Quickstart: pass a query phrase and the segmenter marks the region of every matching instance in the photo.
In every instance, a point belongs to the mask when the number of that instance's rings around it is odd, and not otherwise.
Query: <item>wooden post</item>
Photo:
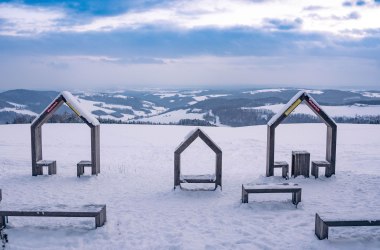
[[[274,162],[275,144],[275,127],[269,126],[268,124],[267,129],[267,152],[266,171],[266,175],[267,177],[275,175],[274,174]]]
[[[37,165],[37,161],[42,160],[42,131],[41,126],[31,126],[31,141],[32,161],[32,176],[42,175],[42,168],[38,167]]]
[[[337,129],[336,125],[334,126],[328,126],[327,129],[327,133],[326,152],[326,159],[331,165],[328,170],[326,168],[326,176],[329,177],[334,174],[335,174],[336,154],[337,134]]]
[[[180,154],[176,153],[174,153],[174,189],[175,189],[177,185],[178,187],[180,184],[180,160],[181,162]]]
[[[92,175],[96,175],[100,173],[100,127],[99,125],[97,126],[91,127],[91,155],[92,171]]]
[[[218,185],[222,188],[222,152],[216,154],[216,174],[215,189],[216,189]]]

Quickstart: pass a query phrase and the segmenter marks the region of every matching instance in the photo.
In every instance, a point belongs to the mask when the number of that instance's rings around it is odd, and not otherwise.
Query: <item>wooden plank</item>
[[[180,182],[183,183],[216,183],[216,175],[181,175],[180,178]]]
[[[32,217],[95,217],[95,227],[103,226],[106,221],[106,205],[89,205],[78,207],[73,211],[68,211],[65,209],[75,209],[73,208],[66,208],[63,204],[63,206],[51,208],[24,208],[20,209],[10,208],[6,208],[0,207],[0,226],[5,226],[5,217],[15,216]],[[61,209],[55,211],[53,209]],[[88,210],[86,211],[80,211],[83,210]]]

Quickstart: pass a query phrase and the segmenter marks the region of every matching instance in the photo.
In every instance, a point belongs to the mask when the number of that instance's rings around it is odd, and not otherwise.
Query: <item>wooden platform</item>
[[[282,183],[278,184],[262,184],[246,185],[242,185],[242,203],[248,203],[248,194],[251,193],[292,193],[292,203],[297,206],[300,201],[301,203],[301,196],[302,188],[297,185],[298,184],[286,183]]]
[[[334,218],[322,217],[317,213],[316,212],[315,219],[315,235],[321,240],[328,238],[328,228],[331,227],[340,227],[347,226],[351,227],[358,226],[380,226],[380,220],[365,218],[353,218],[355,217],[351,216],[348,218]]]
[[[86,205],[78,207],[71,207],[64,205],[59,205],[52,207],[34,207],[30,208],[6,207],[2,205],[0,207],[0,227],[5,226],[7,221],[8,217],[13,216],[21,216],[44,217],[95,217],[95,228],[103,226],[106,221],[106,205]]]

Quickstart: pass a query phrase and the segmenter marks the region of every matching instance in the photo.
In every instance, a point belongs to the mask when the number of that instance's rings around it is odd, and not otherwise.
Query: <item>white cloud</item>
[[[49,9],[45,8],[35,7],[31,7],[23,5],[0,4],[0,35],[13,36],[26,36],[38,34],[46,32],[50,32],[58,29],[59,21],[65,17],[65,15],[62,11]]]
[[[301,32],[319,32],[353,38],[359,38],[370,36],[370,30],[380,29],[380,22],[376,21],[380,13],[380,5],[370,1],[364,6],[353,5],[349,7],[343,5],[341,0],[321,1],[297,0],[275,0],[261,1],[239,0],[181,0],[172,1],[141,10],[131,10],[123,14],[104,17],[95,17],[91,20],[82,20],[83,24],[67,24],[71,22],[60,22],[62,18],[71,19],[63,11],[51,9],[31,7],[20,5],[0,4],[0,18],[5,21],[0,26],[0,35],[27,35],[53,31],[70,32],[95,32],[110,31],[120,29],[137,29],[144,26],[156,26],[160,28],[174,28],[184,30],[199,29],[208,27],[221,29],[237,27],[255,28],[270,31],[281,29],[293,28]]]
[[[329,1],[315,1],[314,4],[310,1],[306,0],[259,1],[239,0],[199,0],[187,1],[174,1],[169,4],[142,11],[129,12],[121,15],[109,17],[98,18],[87,24],[70,27],[69,29],[76,32],[99,31],[108,31],[121,28],[126,28],[135,29],[147,25],[155,25],[163,27],[173,27],[186,30],[210,27],[222,29],[226,28],[243,27],[262,29],[273,31],[282,28],[275,25],[268,25],[268,20],[276,20],[281,23],[287,24],[299,21],[300,25],[296,27],[299,31],[308,32],[316,32],[329,33],[340,36],[359,38],[370,35],[367,30],[374,29],[380,29],[380,22],[375,22],[380,13],[380,7],[374,3],[363,6],[358,6],[344,7],[341,0]]]

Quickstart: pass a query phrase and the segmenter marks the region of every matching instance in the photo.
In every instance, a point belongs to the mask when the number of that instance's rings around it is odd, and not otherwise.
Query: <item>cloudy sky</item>
[[[337,0],[321,1],[299,0],[161,0],[100,0],[84,1],[22,0],[16,1],[0,1],[0,89],[28,88],[33,89],[112,89],[144,87],[237,87],[241,86],[264,87],[285,87],[380,89],[380,0]]]

